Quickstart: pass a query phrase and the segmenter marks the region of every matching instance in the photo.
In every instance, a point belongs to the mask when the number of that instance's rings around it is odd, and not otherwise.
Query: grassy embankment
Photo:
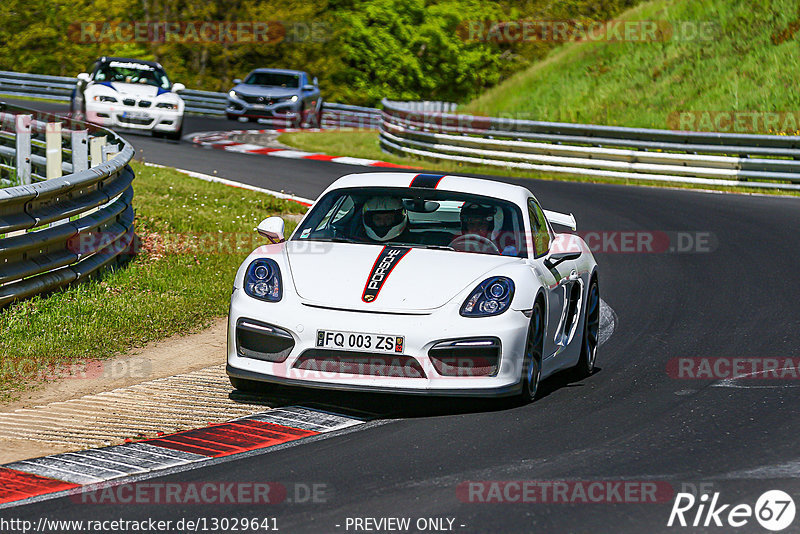
[[[104,359],[151,341],[199,330],[227,313],[233,277],[240,263],[251,250],[264,242],[253,230],[264,217],[276,214],[301,213],[307,209],[299,204],[258,193],[194,179],[170,169],[153,168],[133,162],[137,235],[141,236],[141,250],[125,267],[105,274],[99,279],[10,305],[0,312],[0,400],[7,400],[23,389],[34,386],[43,376],[56,375],[64,365],[87,360]],[[287,220],[287,234],[296,226],[292,220]]]
[[[742,133],[797,134],[800,126],[794,122],[800,115],[800,93],[796,90],[800,61],[798,42],[800,38],[800,10],[795,1],[783,0],[755,3],[744,0],[703,0],[697,1],[657,0],[634,7],[618,18],[636,21],[666,21],[674,30],[669,39],[653,42],[613,42],[603,41],[570,43],[556,49],[544,60],[515,75],[460,108],[463,113],[537,120],[588,123],[656,128],[673,128],[681,124],[678,112],[697,112],[682,123],[698,129],[714,129],[714,123],[702,122],[720,112],[728,113],[725,117],[741,112],[738,129]],[[764,189],[697,186],[648,182],[633,180],[612,180],[512,170],[496,167],[425,161],[388,155],[379,149],[376,132],[337,132],[294,133],[281,135],[282,142],[304,150],[377,159],[443,171],[514,175],[534,178],[703,188],[770,193]],[[769,114],[778,112],[780,118],[777,129]],[[757,112],[755,122],[748,112]]]

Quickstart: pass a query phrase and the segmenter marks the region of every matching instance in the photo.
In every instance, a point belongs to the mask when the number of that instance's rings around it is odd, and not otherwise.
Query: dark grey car
[[[250,72],[244,80],[234,79],[235,86],[228,93],[227,117],[234,120],[245,118],[252,120],[263,118],[284,119],[297,128],[302,125],[318,126],[320,122],[322,103],[316,78],[310,79],[306,72],[293,70],[260,68]]]

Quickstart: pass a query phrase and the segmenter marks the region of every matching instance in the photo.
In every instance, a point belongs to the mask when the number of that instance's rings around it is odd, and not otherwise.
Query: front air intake
[[[440,375],[452,377],[464,377],[493,376],[497,374],[499,367],[501,352],[501,344],[498,338],[491,337],[487,338],[465,338],[448,340],[437,343],[430,349],[428,354],[433,366]]]
[[[240,357],[257,359],[277,363],[285,361],[294,347],[295,343],[293,336],[287,331],[272,325],[249,319],[240,319],[237,324],[236,331],[236,343],[237,353]]]

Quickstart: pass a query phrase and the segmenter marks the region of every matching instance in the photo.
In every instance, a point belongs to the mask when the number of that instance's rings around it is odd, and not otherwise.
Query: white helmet
[[[385,242],[397,237],[406,229],[408,219],[407,213],[400,199],[384,196],[382,197],[373,197],[366,201],[362,208],[363,222],[367,236],[376,241]]]

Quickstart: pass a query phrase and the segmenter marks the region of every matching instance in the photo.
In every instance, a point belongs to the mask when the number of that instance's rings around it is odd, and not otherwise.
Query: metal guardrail
[[[800,190],[800,136],[745,135],[722,133],[693,132],[515,120],[454,114],[431,110],[416,103],[397,102],[384,99],[379,142],[384,150],[397,154],[517,169],[621,179]]]
[[[7,186],[9,181],[22,182],[18,185],[0,189],[0,305],[81,281],[102,268],[118,260],[128,249],[134,238],[133,190],[131,186],[134,174],[128,164],[135,153],[132,146],[112,131],[88,124],[0,102],[0,118],[4,127],[0,139],[0,176]],[[35,172],[37,168],[46,169],[46,176]],[[43,150],[43,155],[36,155],[36,150]],[[70,173],[62,176],[64,170]]]

